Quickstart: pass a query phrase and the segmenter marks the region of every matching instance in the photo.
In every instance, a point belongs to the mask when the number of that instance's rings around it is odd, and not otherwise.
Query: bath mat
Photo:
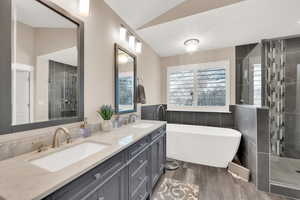
[[[198,200],[199,192],[199,188],[197,185],[191,184],[183,183],[174,179],[166,178],[163,182],[159,187],[157,192],[152,199],[153,200]]]

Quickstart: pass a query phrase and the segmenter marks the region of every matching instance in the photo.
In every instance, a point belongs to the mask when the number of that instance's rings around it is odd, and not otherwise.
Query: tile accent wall
[[[230,128],[234,128],[233,117],[234,116],[230,113],[225,113],[205,112],[195,112],[175,111],[168,111],[167,114],[167,122],[169,123],[182,124],[193,125],[210,126],[219,127]]]
[[[159,104],[157,105],[150,105],[142,106],[141,109],[141,119],[148,120],[160,120],[158,119],[165,121],[166,121],[166,115],[163,114],[162,109],[159,114],[159,115],[157,114],[158,110],[158,107],[161,105]],[[164,109],[167,110],[167,105],[163,104]]]
[[[241,105],[234,105],[236,106],[231,106],[230,110],[233,112],[235,129],[239,130],[242,134],[242,138],[240,148],[238,154],[240,160],[243,165],[251,170],[251,175],[250,180],[256,185],[258,189],[264,191],[269,192],[269,159],[270,153],[269,140],[269,123],[268,118],[269,112],[267,108],[261,108],[253,106]]]
[[[219,127],[230,128],[234,128],[233,117],[232,113],[222,113],[208,112],[204,112],[172,111],[167,111],[166,117],[163,119],[170,123],[182,124],[193,125],[212,126]],[[152,105],[150,106],[142,106],[142,110],[141,111],[142,115],[142,119],[149,120],[158,120],[155,116],[157,115],[153,114],[156,112],[158,105]],[[166,105],[164,105],[165,107],[166,109]]]
[[[286,44],[285,40],[273,40],[264,42],[265,55],[266,77],[266,81],[267,85],[265,93],[266,93],[266,104],[270,109],[270,118],[269,116],[270,124],[271,146],[272,153],[275,155],[282,156],[284,155],[285,143],[285,99],[286,85],[285,80],[286,58]]]

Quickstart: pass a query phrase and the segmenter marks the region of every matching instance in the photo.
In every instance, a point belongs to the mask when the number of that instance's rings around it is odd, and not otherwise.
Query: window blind
[[[218,106],[222,107],[228,105],[228,99],[229,91],[226,91],[229,89],[227,81],[228,76],[227,72],[228,62],[219,62],[217,63],[207,63],[194,65],[184,66],[172,67],[168,69],[168,104],[175,107],[188,107],[192,108],[201,107],[208,107],[213,106],[218,107]]]
[[[216,68],[214,69],[198,70],[196,71],[197,81],[196,89],[197,91],[197,106],[225,106],[226,104],[226,73],[225,68]]]
[[[194,83],[194,74],[193,70],[178,70],[170,73],[168,78],[169,82],[169,93],[168,95],[169,103],[172,104],[180,106],[192,106],[193,104]]]

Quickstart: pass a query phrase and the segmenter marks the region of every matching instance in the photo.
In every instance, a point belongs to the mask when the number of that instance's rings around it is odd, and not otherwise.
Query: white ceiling
[[[128,25],[132,28],[136,29],[140,27],[169,10],[173,8],[179,4],[185,1],[186,0],[129,0],[131,1],[123,0],[104,0]]]
[[[296,22],[300,21],[300,0],[248,0],[239,3],[216,9],[184,18],[179,19],[166,23],[154,26],[137,31],[140,36],[161,56],[169,56],[186,53],[184,46],[184,41],[191,38],[198,38],[201,42],[199,50],[213,49],[258,42],[264,39],[279,37],[283,36],[300,34],[300,24]],[[148,5],[149,3],[142,1],[143,3]],[[140,7],[136,7],[138,11]]]
[[[21,22],[28,25],[33,27],[36,28],[40,27],[41,28],[76,28],[77,26],[73,23],[65,18],[56,13],[40,3],[35,0],[15,0],[14,2],[16,6],[16,19]]]

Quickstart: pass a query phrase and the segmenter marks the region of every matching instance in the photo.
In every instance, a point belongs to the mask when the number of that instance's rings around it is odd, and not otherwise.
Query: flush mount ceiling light
[[[80,15],[85,16],[85,17],[89,16],[90,2],[90,0],[80,0],[79,3],[79,11]]]
[[[185,47],[186,45],[186,50],[189,52],[193,52],[197,50],[199,47],[199,43],[201,42],[197,39],[190,39],[184,42]]]
[[[300,24],[300,20],[298,20],[297,23]]]

